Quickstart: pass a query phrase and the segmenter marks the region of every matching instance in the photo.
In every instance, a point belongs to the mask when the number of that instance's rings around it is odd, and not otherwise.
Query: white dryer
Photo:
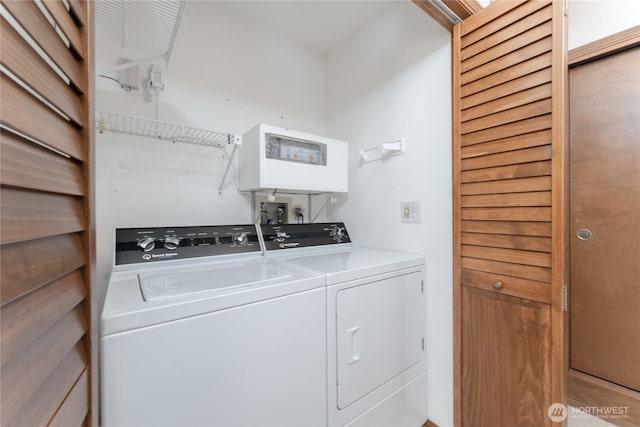
[[[101,346],[101,404],[102,426],[326,426],[326,299],[325,280],[321,275],[263,256],[255,226],[195,227],[123,229],[116,231],[115,267],[111,277],[102,317]]]
[[[262,225],[261,232],[267,255],[292,265],[323,273],[327,284],[328,426],[355,426],[420,427],[427,420],[426,371],[424,344],[426,325],[426,302],[424,290],[425,266],[424,256],[353,246],[343,223],[325,223],[321,224]]]

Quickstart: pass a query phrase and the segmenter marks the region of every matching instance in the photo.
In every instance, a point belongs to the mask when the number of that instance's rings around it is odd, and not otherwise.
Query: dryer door
[[[425,325],[425,302],[422,290],[422,275],[419,271],[410,273],[341,290],[337,292],[337,382],[338,408],[343,409],[373,390],[422,360],[423,354],[422,342]]]

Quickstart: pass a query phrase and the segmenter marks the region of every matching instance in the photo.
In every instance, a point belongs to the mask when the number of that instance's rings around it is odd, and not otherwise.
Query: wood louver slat
[[[514,165],[523,163],[538,162],[551,159],[551,150],[549,144],[540,146],[510,151],[465,159],[461,161],[461,170],[465,171],[509,165]]]
[[[16,75],[20,75],[25,83],[34,89],[48,101],[53,104],[76,123],[86,127],[86,121],[82,113],[82,105],[75,90],[64,82],[44,61],[13,28],[3,17],[0,28],[0,47],[2,51],[2,64]]]
[[[525,164],[516,163],[512,165],[465,171],[461,174],[461,182],[466,183],[478,183],[486,181],[506,180],[510,179],[543,176],[550,174],[551,164],[549,161],[538,161],[540,162],[524,163]]]
[[[92,2],[81,0],[0,0],[3,7],[0,32],[0,52],[2,96],[0,100],[0,160],[2,171],[0,178],[0,319],[0,426],[73,425],[97,426],[95,351],[96,321],[92,285],[94,273],[93,132],[93,6]]]
[[[4,305],[68,273],[81,267],[85,264],[84,248],[80,234],[65,234],[44,239],[33,240],[1,246],[1,268],[0,273],[1,283],[0,296]]]
[[[12,106],[2,104],[1,119],[3,124],[79,160],[87,160],[82,145],[82,134],[78,128],[25,91],[14,81],[2,74],[0,82],[2,84],[3,96],[13,100]]]
[[[551,68],[546,68],[537,71],[492,87],[487,89],[492,90],[482,90],[474,94],[466,96],[460,100],[460,106],[462,111],[475,106],[480,106],[493,101],[497,101],[507,96],[547,83],[551,81]],[[493,105],[499,105],[499,101]]]
[[[462,269],[461,274],[461,284],[472,287],[488,290],[494,290],[493,284],[497,281],[505,282],[504,293],[509,295],[516,296],[531,300],[549,304],[551,301],[551,295],[549,283],[540,282],[502,275],[474,270]]]
[[[551,113],[551,99],[543,99],[543,100],[524,105],[506,110],[486,116],[464,122],[461,125],[461,133],[465,134],[474,132],[528,119]]]
[[[81,165],[77,162],[59,155],[3,130],[0,134],[0,152],[2,171],[0,178],[0,184],[5,185],[72,195],[82,195],[84,191],[83,179]]]
[[[36,393],[39,388],[56,369],[58,365],[74,347],[86,331],[83,308],[79,307],[68,313],[22,352],[21,357],[15,358],[4,365],[1,371],[3,382],[0,396],[3,410],[3,419],[9,420],[20,410],[29,397]]]
[[[550,238],[546,237],[520,236],[510,235],[487,234],[477,233],[463,233],[461,235],[461,243],[464,245],[485,246],[499,248],[527,250],[528,251],[551,252],[551,242]]]
[[[20,24],[26,31],[71,81],[75,89],[80,92],[83,92],[87,82],[87,78],[83,76],[83,69],[82,64],[78,62],[71,51],[66,47],[61,39],[33,1],[21,1],[1,0],[2,4]]]
[[[461,257],[461,268],[499,274],[512,277],[549,283],[551,283],[551,269],[549,268],[526,265],[510,263],[499,261],[478,259],[466,257]]]
[[[70,196],[54,195],[45,193],[22,191],[11,188],[3,188],[0,193],[3,203],[1,210],[2,216],[0,223],[1,240],[2,244],[35,239],[56,235],[72,233],[83,230],[84,222],[83,206],[80,198]]]
[[[77,270],[59,279],[58,279],[17,301],[2,308],[2,366],[7,361],[13,359],[46,330],[48,326],[55,323],[69,311],[83,300],[85,296],[83,285],[83,278],[80,272]]]
[[[475,38],[471,36],[464,38],[462,47],[461,58],[464,60],[486,50],[488,46],[495,46],[523,33],[538,25],[551,20],[552,13],[551,8],[543,3],[530,3],[528,8],[519,8],[514,11],[521,15],[537,8],[542,8],[533,12],[532,14],[514,22],[510,25],[481,39],[476,38],[482,34],[474,34]]]
[[[551,237],[551,224],[548,222],[537,222],[497,221],[475,221],[470,220],[461,222],[461,232],[480,233],[505,234],[520,236],[536,236]]]
[[[545,115],[536,117],[519,121],[519,122],[502,125],[482,130],[467,134],[461,136],[463,146],[487,142],[510,137],[532,133],[541,130],[545,130],[550,128],[552,119],[550,115]]]
[[[461,207],[512,207],[519,206],[523,207],[538,206],[551,206],[551,191],[541,191],[539,192],[529,192],[521,193],[499,194],[461,196]]]
[[[461,219],[466,220],[501,221],[550,221],[551,217],[551,207],[500,207],[498,208],[462,208],[461,213]]]
[[[539,131],[498,140],[469,146],[461,147],[461,159],[465,159],[512,151],[532,147],[536,147],[549,145],[551,138],[551,134],[549,130]]]
[[[473,107],[463,110],[461,116],[461,121],[466,122],[470,120],[479,118],[503,111],[529,104],[533,102],[542,100],[550,97],[551,91],[551,86],[549,82],[541,85],[526,89],[522,92],[513,94]]]
[[[69,14],[61,0],[42,0],[45,7],[53,17],[58,25],[69,41],[72,49],[80,58],[84,58],[84,49],[82,45],[82,39],[81,30],[74,21],[71,14]]]
[[[510,249],[490,247],[484,247],[468,245],[461,245],[461,254],[464,257],[502,261],[511,263],[537,266],[542,267],[551,267],[551,258],[549,253]]]
[[[505,18],[509,18],[508,12],[517,8],[527,8],[528,3],[527,0],[514,0],[509,2],[496,2],[491,9],[485,8],[484,13],[473,16],[464,21],[465,25],[461,26],[459,35],[460,41],[460,48],[465,45],[464,43],[468,38],[470,33],[476,31],[477,37],[474,41],[487,35],[495,31],[485,25],[487,19],[493,19],[495,23],[494,27],[500,27],[505,26],[513,22],[513,19],[509,19],[505,22]]]
[[[465,97],[515,79],[522,77],[551,66],[551,54],[548,52],[529,59],[525,60],[505,69],[502,64],[491,68],[495,68],[500,70],[472,82],[468,83],[461,87],[461,95]],[[511,62],[517,62],[520,58],[518,58]],[[486,66],[491,67],[491,65]]]
[[[461,196],[467,195],[498,194],[543,191],[547,191],[551,190],[551,178],[548,176],[537,176],[539,177],[524,178],[485,182],[470,182],[461,184],[460,189]]]
[[[465,77],[468,71],[490,62],[497,63],[495,59],[503,57],[508,54],[522,50],[524,48],[533,44],[539,40],[549,39],[552,29],[550,20],[533,28],[524,33],[507,40],[500,44],[491,47],[473,56],[463,62],[462,69],[462,84],[466,84]],[[506,64],[513,65],[522,61],[517,61],[509,62]],[[465,56],[465,50],[463,50],[461,55]],[[515,57],[525,57],[521,54]]]
[[[17,426],[37,426],[46,425],[53,417],[58,410],[67,395],[59,395],[58,390],[70,390],[80,377],[86,368],[87,358],[82,342],[78,342],[57,367],[55,371],[49,376],[35,394],[24,404],[22,408],[15,416],[12,423]]]

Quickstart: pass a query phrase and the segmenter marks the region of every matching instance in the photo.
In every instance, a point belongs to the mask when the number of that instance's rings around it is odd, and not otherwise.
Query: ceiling
[[[356,32],[374,17],[392,4],[407,0],[319,0],[263,1],[232,0],[230,1],[219,1],[218,4],[234,13],[265,25],[301,43],[314,51],[324,54],[334,49]]]

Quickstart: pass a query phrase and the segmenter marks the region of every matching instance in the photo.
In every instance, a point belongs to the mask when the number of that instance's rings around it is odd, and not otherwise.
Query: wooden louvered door
[[[551,403],[564,402],[566,365],[565,336],[566,315],[563,311],[563,286],[566,282],[565,256],[566,252],[566,147],[564,135],[566,78],[566,56],[563,1],[498,1],[454,27],[454,301],[455,345],[455,417],[457,426],[535,426],[552,425],[547,411]]]
[[[0,233],[1,267],[1,347],[0,426],[55,426],[96,425],[93,387],[95,382],[91,334],[96,333],[91,321],[91,282],[93,253],[92,208],[92,87],[92,3],[74,0],[2,1],[2,15],[0,27],[1,96],[0,100],[1,142],[1,210]]]

